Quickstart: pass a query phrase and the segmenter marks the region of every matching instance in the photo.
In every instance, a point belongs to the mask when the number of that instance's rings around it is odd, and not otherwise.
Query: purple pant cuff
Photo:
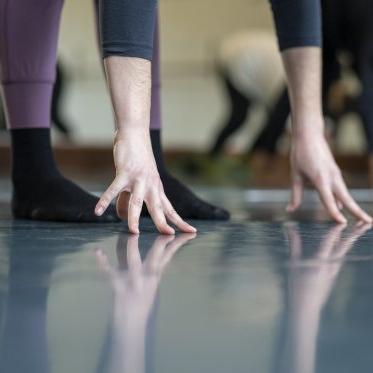
[[[50,127],[51,119],[51,102],[53,90],[53,83],[45,82],[27,82],[29,83],[21,82],[19,83],[7,83],[3,85],[3,92],[7,116],[7,121],[9,129],[29,128],[46,128]]]

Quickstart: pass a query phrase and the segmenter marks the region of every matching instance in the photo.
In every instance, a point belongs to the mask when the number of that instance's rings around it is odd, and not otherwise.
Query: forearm
[[[149,127],[151,87],[151,65],[150,61],[140,58],[111,56],[105,59],[105,68],[112,102],[116,121],[117,130],[134,129],[148,131]]]
[[[106,74],[117,125],[117,129],[121,130],[129,128],[148,129],[149,125],[151,87],[151,60],[153,53],[153,42],[157,0],[99,0],[100,39]]]
[[[282,52],[282,56],[287,78],[290,101],[291,105],[292,116],[293,136],[301,135],[306,130],[310,129],[318,131],[323,131],[323,121],[313,119],[322,117],[321,71],[321,49],[316,47],[302,47],[289,49]]]
[[[112,329],[113,337],[112,341],[113,347],[111,353],[111,373],[145,373],[145,351],[146,337],[145,326],[130,325],[126,325],[121,322],[117,323],[115,322]]]
[[[279,45],[282,54],[287,80],[292,112],[292,117],[295,134],[299,131],[298,125],[306,126],[310,122],[309,118],[322,114],[321,93],[321,39],[322,35],[321,28],[321,15],[320,4],[318,0],[271,0],[272,8]]]

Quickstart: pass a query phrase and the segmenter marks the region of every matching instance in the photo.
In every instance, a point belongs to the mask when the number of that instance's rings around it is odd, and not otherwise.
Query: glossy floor
[[[196,223],[200,233],[195,237],[186,234],[173,237],[158,236],[149,222],[144,222],[142,235],[138,239],[127,234],[123,225],[82,225],[12,221],[4,214],[0,221],[0,371],[6,373],[72,373],[215,372],[316,373],[371,372],[373,365],[373,232],[364,227],[337,227],[330,223],[316,220],[320,215],[309,211],[307,217],[298,223],[272,220],[282,214],[257,202],[249,220],[246,207],[236,208],[233,221],[225,223]],[[244,196],[235,194],[232,199]]]

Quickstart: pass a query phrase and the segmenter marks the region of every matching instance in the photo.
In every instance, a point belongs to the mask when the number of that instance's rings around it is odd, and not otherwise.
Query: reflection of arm
[[[291,353],[289,356],[291,373],[311,373],[315,372],[316,347],[320,321],[323,307],[329,296],[342,263],[334,264],[325,264],[312,268],[294,268],[291,272],[289,283],[289,294],[290,294],[288,314],[289,321],[288,322]]]
[[[112,332],[112,347],[113,345],[111,364],[111,373],[145,373],[145,350],[146,332],[147,318],[142,320],[134,314],[130,304],[122,304],[123,302],[119,299],[114,301]]]
[[[323,308],[329,298],[335,284],[336,279],[344,264],[344,257],[352,248],[357,239],[370,229],[371,225],[362,225],[355,228],[346,238],[340,239],[344,226],[337,226],[330,230],[323,238],[310,263],[298,261],[302,256],[302,242],[298,231],[290,226],[287,231],[290,243],[291,260],[292,264],[290,268],[287,289],[289,294],[286,311],[289,349],[287,359],[289,363],[288,373],[313,373],[315,369],[317,338]]]
[[[154,310],[154,305],[158,292],[158,288],[163,271],[176,251],[196,235],[181,235],[176,238],[172,236],[161,236],[157,238],[142,262],[138,245],[139,236],[130,236],[127,240],[127,250],[123,249],[126,241],[125,236],[120,236],[117,245],[117,255],[122,271],[114,270],[110,265],[106,256],[102,251],[98,250],[96,254],[99,262],[104,271],[109,275],[113,291],[112,344],[110,356],[111,373],[145,373],[145,366],[147,333],[154,320],[151,319],[151,315]]]

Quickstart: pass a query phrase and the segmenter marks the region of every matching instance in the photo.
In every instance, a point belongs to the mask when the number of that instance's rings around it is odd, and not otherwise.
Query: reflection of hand
[[[334,281],[342,266],[344,257],[352,248],[358,238],[372,227],[368,224],[360,224],[355,227],[352,232],[348,234],[346,238],[341,238],[341,235],[345,228],[345,225],[339,225],[331,228],[323,238],[317,250],[308,262],[309,266],[296,267],[297,262],[302,256],[302,242],[298,230],[290,224],[287,228],[287,233],[289,240],[291,256],[291,262],[294,266],[292,273],[296,270],[292,287],[293,291],[308,303],[311,302],[316,302],[320,307],[325,303],[332,288]]]
[[[121,235],[118,240],[117,247],[117,254],[120,270],[114,269],[110,264],[107,257],[101,249],[96,251],[97,261],[104,272],[108,275],[114,294],[111,353],[110,358],[110,373],[145,373],[145,349],[147,334],[146,330],[157,292],[161,277],[167,265],[177,250],[189,241],[194,238],[196,234],[184,234],[176,237],[172,236],[158,236],[143,262],[141,258],[138,244],[139,236],[131,236]]]
[[[352,248],[357,239],[370,229],[372,225],[360,224],[345,238],[340,238],[346,225],[338,225],[329,230],[322,240],[318,248],[310,260],[302,260],[303,250],[301,237],[296,226],[288,225],[286,229],[290,248],[290,263],[288,288],[289,300],[287,314],[289,318],[288,325],[291,350],[289,355],[290,365],[289,371],[293,373],[314,373],[314,367],[316,348],[316,343],[321,313],[323,307],[327,301],[332,290],[337,276],[343,265],[343,259]]]
[[[292,176],[292,199],[287,208],[290,213],[294,211],[301,205],[304,185],[306,178],[315,186],[326,209],[331,217],[338,223],[346,223],[346,219],[340,210],[343,206],[358,220],[368,223],[372,223],[372,217],[363,211],[352,198],[346,186],[339,168],[335,161],[328,144],[322,132],[318,130],[308,130],[307,133],[297,137],[293,141],[291,154]]]
[[[195,234],[183,234],[176,237],[170,236],[159,236],[157,237],[143,262],[141,260],[138,242],[139,236],[128,236],[123,235],[119,237],[117,247],[117,253],[119,265],[122,270],[115,270],[110,264],[107,257],[102,250],[96,250],[96,256],[101,268],[108,274],[114,293],[115,302],[120,309],[122,316],[126,314],[131,315],[132,319],[141,320],[146,320],[151,310],[156,294],[161,277],[167,265],[177,250],[195,237]]]

